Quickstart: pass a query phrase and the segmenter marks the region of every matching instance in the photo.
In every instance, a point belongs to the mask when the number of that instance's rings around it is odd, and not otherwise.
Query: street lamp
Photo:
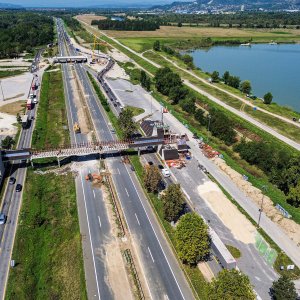
[[[258,220],[257,227],[260,228],[260,224],[261,216],[263,209],[263,207],[264,197],[267,190],[267,186],[265,185],[263,185],[262,188],[263,194],[261,202],[261,207],[259,209],[259,216]]]

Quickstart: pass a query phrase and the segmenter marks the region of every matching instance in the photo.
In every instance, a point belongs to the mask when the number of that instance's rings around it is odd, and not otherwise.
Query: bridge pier
[[[142,155],[141,154],[140,152],[141,152],[140,148],[138,148],[138,156]]]
[[[61,167],[59,157],[57,155],[57,158],[58,166]]]

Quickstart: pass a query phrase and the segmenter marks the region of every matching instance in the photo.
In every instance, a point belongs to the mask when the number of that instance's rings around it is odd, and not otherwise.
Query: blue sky
[[[16,4],[24,6],[32,6],[39,7],[43,6],[50,7],[48,6],[74,7],[78,7],[96,5],[110,4],[115,6],[119,5],[117,4],[124,5],[125,3],[136,4],[161,4],[170,3],[174,1],[172,0],[116,0],[118,1],[112,0],[0,0],[0,3],[5,3]]]

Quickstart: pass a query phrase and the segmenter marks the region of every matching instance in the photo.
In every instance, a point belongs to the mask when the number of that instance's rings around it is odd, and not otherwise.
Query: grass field
[[[33,134],[33,139],[32,143],[34,148],[39,149],[47,147],[56,147],[68,144],[69,142],[69,134],[66,111],[65,105],[63,83],[62,78],[62,74],[59,70],[54,72],[45,72],[43,76],[40,100],[36,123],[36,125]]]
[[[86,294],[82,259],[81,240],[79,230],[74,179],[71,174],[62,176],[57,176],[53,174],[41,175],[33,173],[33,170],[28,170],[24,192],[22,209],[20,215],[18,228],[12,257],[16,261],[16,265],[10,272],[6,296],[6,299],[87,299]]]
[[[0,79],[1,79],[14,76],[20,75],[24,73],[26,71],[22,70],[0,70]]]

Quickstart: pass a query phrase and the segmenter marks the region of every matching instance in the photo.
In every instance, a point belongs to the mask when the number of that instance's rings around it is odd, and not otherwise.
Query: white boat
[[[251,46],[251,43],[243,43],[241,44],[239,45],[241,46]]]
[[[271,45],[277,45],[279,43],[272,41],[268,44]]]

